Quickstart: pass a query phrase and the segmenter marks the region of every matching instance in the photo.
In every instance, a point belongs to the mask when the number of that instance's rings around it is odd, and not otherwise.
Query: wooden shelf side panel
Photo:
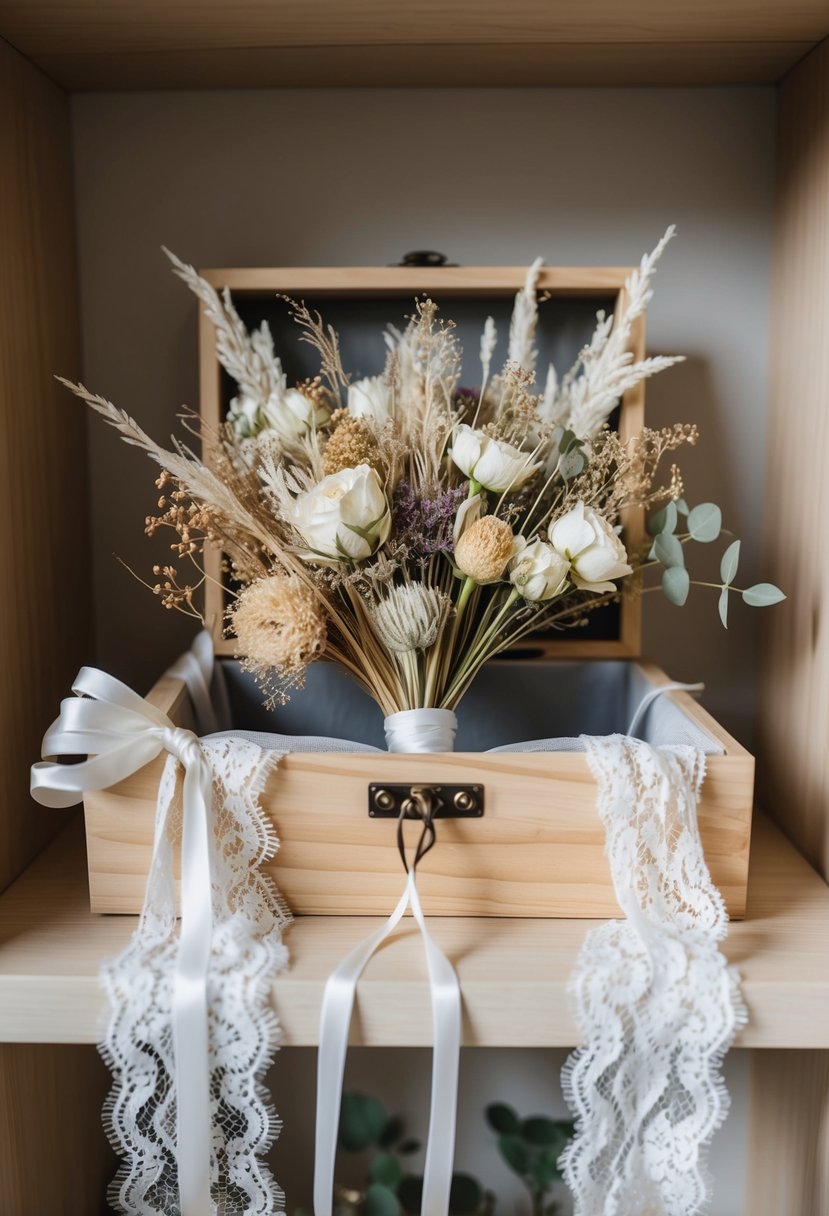
[[[80,371],[70,126],[67,96],[7,43],[0,41],[0,246],[4,253],[0,282],[0,514],[8,522],[4,532],[4,582],[0,610],[0,891],[23,869],[64,820],[58,812],[34,808],[28,797],[28,765],[38,758],[41,738],[81,663],[91,657],[91,580],[86,555],[86,418],[53,377],[58,372],[71,377]]]
[[[827,39],[786,78],[780,89],[778,148],[778,186],[774,241],[773,298],[764,568],[789,598],[764,617],[760,661],[758,794],[808,859],[825,877],[829,875],[829,572],[826,555],[829,526],[829,310],[829,43]]]

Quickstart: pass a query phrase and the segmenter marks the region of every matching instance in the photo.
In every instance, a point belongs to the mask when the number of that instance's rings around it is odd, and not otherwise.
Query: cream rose
[[[298,389],[291,388],[276,392],[272,392],[262,410],[263,428],[273,429],[284,443],[290,445],[327,420],[328,413]]]
[[[357,417],[367,417],[378,427],[389,419],[391,411],[391,396],[389,388],[382,376],[362,378],[348,386],[348,408],[350,413]]]
[[[450,455],[455,465],[468,477],[486,489],[495,492],[520,488],[541,466],[531,462],[529,455],[507,442],[493,438],[465,424],[461,424],[456,431]]]
[[[510,581],[523,598],[532,602],[546,601],[553,598],[561,592],[567,581],[570,570],[570,563],[556,551],[552,545],[537,538],[523,547],[510,562],[508,570]]]
[[[291,446],[317,426],[325,422],[329,416],[328,411],[322,408],[298,389],[274,388],[266,401],[262,402],[243,394],[232,400],[228,416],[238,438],[251,438],[265,430],[273,430],[285,446]]]
[[[256,435],[261,428],[261,404],[258,400],[243,394],[231,399],[227,420],[233,425],[235,436],[239,439],[251,438]]]
[[[594,510],[581,502],[549,526],[549,537],[553,548],[570,563],[570,577],[577,587],[592,591],[616,591],[613,581],[633,572],[627,561],[627,554],[623,544],[609,523]]]
[[[390,512],[381,481],[375,469],[365,463],[353,468],[347,468],[323,478],[316,486],[296,496],[289,518],[308,546],[310,561],[316,556],[336,560],[362,560],[370,556],[389,536],[391,525]]]

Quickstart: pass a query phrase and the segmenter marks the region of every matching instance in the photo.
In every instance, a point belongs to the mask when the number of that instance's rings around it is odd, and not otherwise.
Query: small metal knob
[[[393,809],[395,805],[395,800],[393,795],[388,790],[380,789],[374,793],[374,802],[377,808],[382,811],[389,811]]]
[[[474,808],[476,804],[475,798],[466,790],[459,790],[454,796],[453,801],[455,808],[460,811],[468,811]]]

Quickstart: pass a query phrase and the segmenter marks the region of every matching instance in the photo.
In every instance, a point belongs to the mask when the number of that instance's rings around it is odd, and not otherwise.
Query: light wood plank
[[[105,1204],[106,1188],[116,1169],[116,1162],[101,1125],[101,1108],[110,1084],[109,1073],[93,1046],[5,1044],[0,1045],[0,1211],[11,1216],[94,1216],[111,1210]]]
[[[751,1095],[748,1135],[748,1163],[746,1210],[754,1216],[809,1216],[829,1211],[829,1051],[789,1051],[753,1052],[751,1068]]]
[[[5,0],[0,17],[0,32],[28,55],[62,52],[92,53],[271,46],[295,47],[408,44],[610,43],[715,42],[818,40],[827,34],[827,12],[823,0],[697,0],[666,4],[661,0],[631,0],[622,7],[614,0],[560,0],[554,5],[545,0],[518,0],[506,7],[500,0],[410,0],[408,4],[389,5],[388,0],[280,0],[279,4],[240,0],[228,7],[226,0],[130,0],[110,0],[102,5],[96,0]]]
[[[450,266],[435,268],[383,267],[339,267],[236,268],[206,269],[199,272],[217,289],[228,287],[234,294],[247,295],[283,293],[300,296],[316,294],[347,297],[367,295],[412,297],[423,292],[444,296],[471,297],[492,295],[509,297],[521,289],[526,279],[527,267],[496,266],[492,267]],[[631,267],[543,267],[539,274],[538,289],[564,298],[619,293],[631,271]]]
[[[44,71],[70,91],[108,91],[157,89],[340,87],[479,87],[751,85],[775,83],[814,46],[814,40],[669,42],[599,42],[473,43],[272,47],[259,45],[218,49],[130,51],[92,53],[56,51],[33,56]]]
[[[0,901],[0,1041],[94,1042],[104,1004],[96,976],[101,962],[126,945],[135,918],[92,915],[88,909],[82,836],[79,825],[71,827]],[[769,822],[759,821],[754,834],[747,920],[731,925],[725,948],[730,961],[739,965],[751,1019],[738,1041],[744,1047],[829,1048],[829,889]],[[577,1040],[566,994],[567,982],[590,922],[574,920],[431,918],[433,934],[459,970],[464,1000],[464,1043],[477,1046],[571,1046]],[[375,1046],[419,1046],[431,1041],[431,1018],[425,967],[416,930],[408,923],[372,962],[360,984],[352,1042]],[[286,935],[292,963],[274,986],[274,1005],[283,1026],[285,1045],[315,1045],[322,992],[326,978],[348,949],[380,922],[374,918],[346,917],[300,917]]]
[[[829,533],[829,410],[829,126],[829,42],[825,42],[784,82],[780,94],[777,203],[774,240],[773,304],[764,569],[785,590],[789,600],[764,615],[760,657],[760,692],[758,707],[759,794],[808,858],[825,875],[829,875],[829,573],[824,539]]]
[[[262,803],[283,842],[279,855],[267,864],[295,912],[307,915],[383,913],[393,904],[399,885],[400,869],[394,822],[368,816],[367,794],[370,783],[483,784],[485,817],[440,821],[440,845],[423,862],[420,887],[426,911],[431,915],[605,918],[616,914],[617,905],[605,854],[604,835],[595,810],[596,786],[584,754],[479,753],[421,756],[297,752],[285,756],[263,790]],[[141,908],[152,849],[157,792],[164,761],[161,757],[110,789],[88,793],[84,798],[91,908],[102,913],[137,913]],[[700,831],[707,862],[733,919],[745,915],[755,760],[687,692],[667,694],[697,726],[721,744],[725,754],[709,756],[699,809]],[[149,699],[179,725],[193,726],[182,682],[165,675],[152,691]],[[639,663],[642,673],[652,687],[664,686],[669,679],[655,664]],[[416,824],[407,827],[413,843]]]
[[[285,757],[266,785],[262,801],[283,841],[279,855],[266,865],[296,913],[370,915],[388,911],[399,893],[401,872],[394,821],[369,818],[366,794],[370,783],[484,784],[486,807],[483,819],[442,819],[438,825],[439,846],[422,862],[419,886],[426,912],[440,916],[610,917],[618,910],[605,854],[604,833],[595,811],[596,787],[584,754],[462,754],[423,757],[380,754],[295,753]],[[86,827],[92,909],[99,912],[134,913],[141,908],[151,852],[160,761],[109,790],[86,797]],[[753,759],[746,754],[710,757],[700,808],[700,828],[708,865],[733,918],[744,916],[749,853]],[[418,824],[407,824],[407,838],[413,846]]]
[[[59,813],[35,810],[28,799],[28,765],[39,756],[41,738],[80,664],[90,656],[91,582],[86,562],[86,474],[85,419],[52,378],[56,372],[75,376],[79,367],[70,134],[67,97],[5,42],[0,41],[0,250],[0,514],[5,521],[3,590],[0,608],[0,890],[16,875],[63,821]]]

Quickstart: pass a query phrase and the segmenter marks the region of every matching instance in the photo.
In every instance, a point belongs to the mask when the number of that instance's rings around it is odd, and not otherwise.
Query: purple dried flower
[[[409,548],[413,555],[430,557],[440,553],[450,553],[453,548],[453,526],[459,504],[466,496],[467,491],[465,485],[437,492],[433,498],[420,497],[408,481],[401,481],[394,491],[392,506],[394,535]]]

